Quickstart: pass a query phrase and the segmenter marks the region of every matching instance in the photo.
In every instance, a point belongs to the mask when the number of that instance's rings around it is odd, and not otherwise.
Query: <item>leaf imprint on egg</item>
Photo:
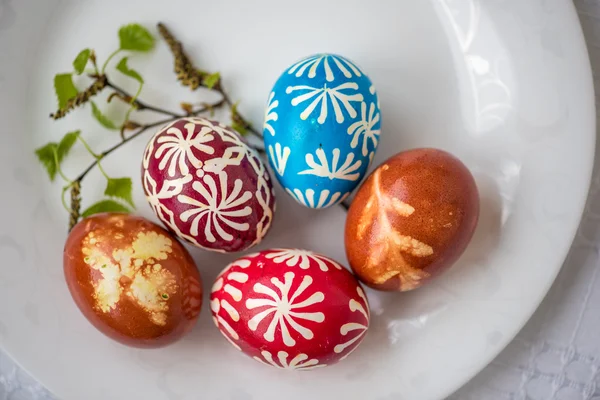
[[[401,253],[407,253],[415,257],[427,257],[433,255],[434,251],[432,247],[410,236],[400,234],[392,225],[388,217],[388,212],[405,218],[416,212],[414,207],[396,198],[392,198],[383,193],[381,189],[381,171],[385,171],[389,168],[385,165],[373,174],[371,195],[365,206],[357,228],[357,236],[359,240],[363,238],[369,226],[374,230],[371,237],[376,238],[370,242],[372,247],[371,256],[367,259],[366,268],[371,269],[381,269],[373,283],[381,284],[398,275],[401,290],[409,290],[419,286],[421,280],[427,278],[430,274],[420,269],[412,267]]]
[[[172,250],[172,241],[166,236],[153,232],[139,232],[129,246],[113,249],[111,255],[100,247],[93,245],[98,241],[110,240],[112,233],[97,230],[89,233],[84,240],[82,249],[85,263],[102,274],[102,278],[91,282],[94,289],[95,308],[105,313],[115,309],[120,301],[125,298],[133,302],[147,313],[150,321],[158,326],[164,326],[167,321],[168,304],[165,300],[177,292],[177,285],[175,277],[168,269],[162,267],[159,262],[167,259]]]

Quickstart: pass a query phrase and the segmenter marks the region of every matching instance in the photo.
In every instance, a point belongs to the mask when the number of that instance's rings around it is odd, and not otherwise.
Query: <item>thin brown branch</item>
[[[94,68],[95,73],[98,74],[99,74],[99,70],[98,68],[96,55],[94,50],[92,50],[90,54],[90,59]]]
[[[255,136],[259,138],[263,138],[262,133],[259,132],[253,128],[253,126],[249,124],[247,127],[248,131],[252,133]]]
[[[106,86],[111,88],[120,94],[119,98],[125,102],[129,104],[133,104],[137,110],[149,110],[158,113],[170,116],[174,118],[181,118],[185,116],[185,115],[180,114],[157,107],[148,104],[138,99],[131,103],[133,96],[107,79],[106,82]]]
[[[339,203],[339,205],[347,211],[349,210],[351,203],[348,199],[345,199],[345,200]]]
[[[256,137],[262,139],[262,134],[253,127],[239,112],[236,106],[222,86],[220,81],[213,89],[219,93],[220,93],[230,109],[232,113],[232,121],[244,127],[245,129]]]
[[[148,110],[168,116],[169,118],[144,125],[131,121],[126,121],[121,130],[121,141],[101,153],[97,157],[65,190],[71,189],[70,222],[70,229],[80,220],[81,192],[81,185],[86,176],[105,158],[129,142],[142,135],[149,130],[175,121],[180,118],[196,116],[206,112],[213,113],[214,109],[227,105],[232,114],[232,122],[244,130],[249,132],[258,138],[262,138],[262,134],[258,131],[244,118],[239,113],[235,105],[223,87],[219,75],[216,82],[208,82],[209,87],[206,82],[211,75],[194,67],[184,50],[182,45],[163,24],[158,23],[158,30],[169,46],[174,56],[174,68],[178,79],[184,85],[194,90],[201,86],[217,92],[221,95],[222,99],[214,104],[205,104],[199,109],[193,110],[191,104],[182,103],[182,108],[187,114],[181,114],[150,105],[136,98],[120,87],[109,81],[106,75],[98,73],[94,54],[92,60],[96,73],[89,76],[95,80],[92,86],[69,101],[65,107],[51,116],[55,119],[61,118],[74,108],[86,102],[92,97],[107,86],[116,91],[109,97],[108,102],[115,96],[126,103],[134,106],[136,110]],[[265,150],[261,148],[253,148],[264,158],[266,154]],[[126,130],[137,130],[130,135],[126,137]]]
[[[193,91],[202,86],[219,93],[232,112],[232,121],[234,125],[242,128],[253,135],[258,138],[262,138],[262,134],[257,130],[237,111],[235,105],[223,87],[221,78],[216,82],[213,87],[208,87],[204,84],[204,80],[209,74],[198,69],[193,65],[190,59],[183,49],[183,46],[168,29],[163,23],[158,23],[158,29],[160,34],[167,43],[174,57],[174,70],[177,75],[177,79],[185,86],[189,86]],[[243,134],[246,132],[238,132]]]
[[[110,148],[101,153],[99,158],[90,164],[74,181],[77,182],[81,182],[86,177],[88,173],[96,167],[101,160],[132,140],[140,136],[149,129],[170,123],[179,118],[180,117],[169,118],[145,125],[141,125],[138,131],[127,137]],[[202,108],[193,112],[192,116],[196,116],[215,108],[218,108],[224,105],[224,101],[222,100],[207,107]]]

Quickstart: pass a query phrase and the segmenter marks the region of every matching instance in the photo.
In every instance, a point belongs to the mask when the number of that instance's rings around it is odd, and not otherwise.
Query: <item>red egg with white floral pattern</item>
[[[146,197],[158,218],[178,237],[204,249],[220,252],[233,252],[242,251],[259,243],[269,230],[273,218],[275,203],[272,181],[266,168],[256,152],[248,146],[238,134],[220,123],[202,118],[182,118],[162,128],[149,142],[144,153],[142,168],[142,180]]]
[[[368,331],[370,317],[368,301],[358,281],[348,270],[330,258],[306,250],[276,249],[262,252],[240,258],[225,268],[217,278],[212,288],[210,303],[214,322],[224,336],[234,347],[264,364],[283,369],[308,370],[332,365],[344,359],[358,347]]]

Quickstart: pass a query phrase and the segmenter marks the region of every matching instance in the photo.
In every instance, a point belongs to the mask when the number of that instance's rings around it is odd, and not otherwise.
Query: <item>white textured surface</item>
[[[548,296],[533,318],[508,348],[487,368],[470,383],[453,396],[452,400],[475,399],[574,399],[600,400],[600,299],[600,279],[598,273],[600,242],[600,174],[596,173],[583,223],[566,264]],[[21,371],[4,356],[0,357],[0,399],[43,399],[52,398],[43,388]],[[588,42],[591,58],[596,70],[600,72],[600,28],[600,0],[576,0]],[[0,9],[4,1],[0,0]]]
[[[481,373],[449,399],[458,400],[600,400],[600,157],[600,142],[597,142],[594,176],[584,216],[569,255],[556,281],[542,304],[525,327],[507,348]],[[574,0],[576,5],[588,46],[594,75],[597,110],[599,105],[600,81],[600,0]]]
[[[594,168],[594,178],[588,199],[585,214],[568,258],[551,290],[538,310],[518,336],[486,369],[453,396],[452,400],[498,399],[511,400],[600,400],[600,188],[600,164],[598,156]],[[590,54],[596,91],[600,92],[600,0],[575,0]],[[600,103],[596,95],[597,108]],[[600,150],[597,144],[596,156]]]

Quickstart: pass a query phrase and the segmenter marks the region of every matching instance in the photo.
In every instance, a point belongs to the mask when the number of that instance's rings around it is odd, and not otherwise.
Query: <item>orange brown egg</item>
[[[201,278],[192,258],[186,249],[164,229],[141,217],[118,213],[105,213],[91,216],[78,223],[68,236],[64,251],[64,271],[67,284],[73,299],[83,314],[96,328],[109,337],[125,345],[144,348],[162,347],[176,341],[192,329],[199,315],[202,302]]]
[[[350,266],[361,281],[376,289],[394,291],[408,291],[419,287],[454,264],[467,247],[474,233],[479,218],[479,196],[474,178],[467,168],[459,159],[445,151],[434,149],[416,149],[397,154],[380,165],[366,180],[357,193],[348,212],[345,230],[345,247]]]

